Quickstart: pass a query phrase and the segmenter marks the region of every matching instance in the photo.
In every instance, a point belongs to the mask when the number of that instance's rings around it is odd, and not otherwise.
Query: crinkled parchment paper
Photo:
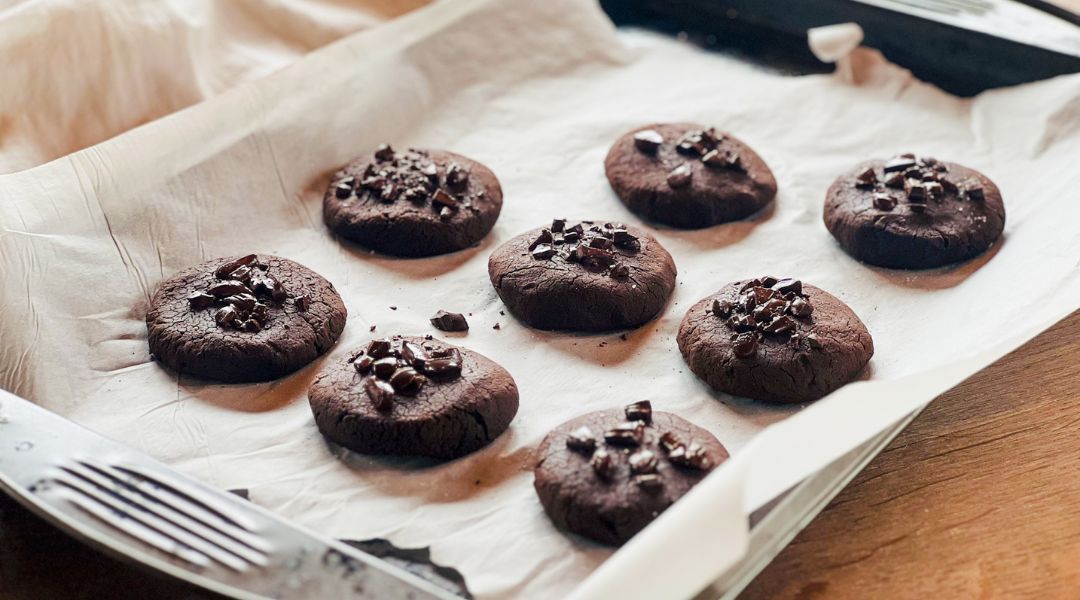
[[[599,598],[629,586],[636,597],[686,594],[742,553],[747,512],[1032,336],[1080,304],[1080,168],[1080,77],[1066,77],[962,100],[944,94],[867,51],[855,51],[845,71],[857,77],[785,77],[647,33],[617,33],[595,5],[587,1],[478,0],[437,3],[389,24],[335,43],[270,76],[51,163],[0,178],[0,385],[221,488],[249,487],[252,501],[339,539],[387,538],[402,546],[432,546],[434,561],[459,568],[480,598],[563,598],[613,553],[552,529],[531,489],[530,452],[551,427],[582,412],[644,398],[711,429],[735,457],[599,570],[586,589]],[[287,255],[333,280],[350,308],[348,326],[332,357],[343,355],[375,334],[433,332],[426,320],[439,308],[471,313],[472,332],[453,340],[495,358],[514,375],[522,392],[521,410],[509,431],[481,452],[444,464],[349,455],[326,444],[313,424],[304,392],[324,360],[280,381],[258,385],[221,385],[176,377],[149,359],[142,317],[155,284],[183,267],[212,257],[257,251]],[[619,334],[584,336],[533,331],[506,316],[485,275],[487,256],[497,244],[554,216],[640,222],[612,196],[601,163],[612,140],[632,126],[658,120],[696,120],[732,132],[754,147],[774,169],[781,190],[774,207],[749,220],[692,232],[655,229],[679,266],[679,285],[663,316],[620,340]],[[874,336],[877,352],[862,381],[808,407],[776,408],[711,393],[686,370],[673,339],[686,307],[728,281],[766,273],[799,277],[839,296],[859,314]],[[841,252],[820,222],[824,191],[834,177],[858,160],[905,151],[929,154],[982,169],[1002,187],[1009,216],[1003,240],[984,256],[954,269],[923,273],[892,272],[860,265]],[[321,224],[320,197],[334,168],[382,142],[452,149],[489,164],[503,182],[506,206],[494,232],[477,247],[444,257],[416,260],[379,257],[336,241]],[[639,576],[646,566],[664,576]]]

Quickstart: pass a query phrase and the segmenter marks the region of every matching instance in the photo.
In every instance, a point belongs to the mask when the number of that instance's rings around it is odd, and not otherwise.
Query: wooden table
[[[884,598],[975,598],[1029,596],[1051,598],[1077,597],[1080,587],[1080,472],[1080,311],[935,401],[751,584],[742,597],[747,599]],[[97,599],[205,600],[213,596],[109,559],[84,548],[0,494],[0,598],[7,600]]]

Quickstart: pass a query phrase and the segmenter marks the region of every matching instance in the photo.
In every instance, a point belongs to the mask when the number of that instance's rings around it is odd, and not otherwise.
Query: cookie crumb
[[[373,324],[373,325],[370,326],[369,330],[370,332],[374,332],[375,331],[377,326]]]

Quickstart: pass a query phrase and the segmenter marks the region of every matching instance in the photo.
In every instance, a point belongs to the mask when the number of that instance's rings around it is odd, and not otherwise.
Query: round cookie
[[[347,359],[335,361],[322,370],[310,387],[309,399],[316,423],[323,435],[337,444],[363,454],[417,455],[445,459],[462,456],[485,446],[507,429],[519,406],[518,390],[512,376],[499,365],[478,353],[431,338],[394,336],[373,341]]]
[[[629,405],[624,409],[603,410],[582,415],[558,426],[547,435],[537,450],[534,486],[545,511],[556,526],[605,544],[620,545],[644,528],[729,456],[725,448],[707,431],[671,413],[653,412],[647,400]]]
[[[514,315],[532,327],[548,330],[604,331],[638,327],[655,317],[663,308],[674,288],[677,271],[671,256],[652,236],[637,228],[603,222],[585,221],[571,225],[566,220],[558,219],[549,227],[535,229],[511,239],[493,252],[488,263],[489,277],[499,296]]]
[[[793,403],[817,400],[853,379],[870,359],[874,352],[873,341],[865,326],[848,306],[827,292],[793,279],[767,277],[731,283],[691,307],[682,321],[677,337],[678,345],[691,371],[717,391],[769,402]]]
[[[649,124],[626,133],[613,144],[605,160],[605,170],[609,181],[616,194],[631,211],[651,221],[685,229],[697,229],[744,218],[758,211],[774,199],[777,191],[776,180],[765,162],[747,145],[730,135],[694,123]]]
[[[331,230],[342,237],[381,253],[405,257],[421,257],[448,253],[466,248],[480,241],[493,227],[501,211],[502,191],[495,174],[485,166],[466,157],[446,151],[412,149],[397,151],[384,144],[369,158],[357,159],[335,173],[323,201],[323,219]]]
[[[301,368],[325,352],[335,343],[344,327],[347,312],[341,298],[330,282],[306,267],[290,260],[274,256],[250,254],[216,259],[186,269],[161,283],[152,300],[146,319],[150,351],[159,362],[180,373],[227,382],[265,381],[277,378]]]
[[[933,268],[968,259],[983,253],[999,238],[1004,228],[1005,212],[1000,192],[994,183],[977,171],[957,164],[903,153],[887,161],[873,160],[864,162],[839,177],[827,191],[823,218],[828,229],[847,253],[861,261],[882,267],[906,269]]]

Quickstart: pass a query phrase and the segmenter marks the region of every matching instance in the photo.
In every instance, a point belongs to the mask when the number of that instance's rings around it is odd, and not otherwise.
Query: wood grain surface
[[[871,463],[742,593],[743,600],[907,598],[1080,598],[1080,362],[1080,315],[1079,311],[1014,352],[937,399]]]
[[[874,461],[744,592],[743,599],[988,598],[1009,597],[1080,598],[1080,405],[1080,311],[938,399]],[[210,600],[214,596],[102,556],[63,535],[0,494],[0,599],[7,600],[143,600]]]

